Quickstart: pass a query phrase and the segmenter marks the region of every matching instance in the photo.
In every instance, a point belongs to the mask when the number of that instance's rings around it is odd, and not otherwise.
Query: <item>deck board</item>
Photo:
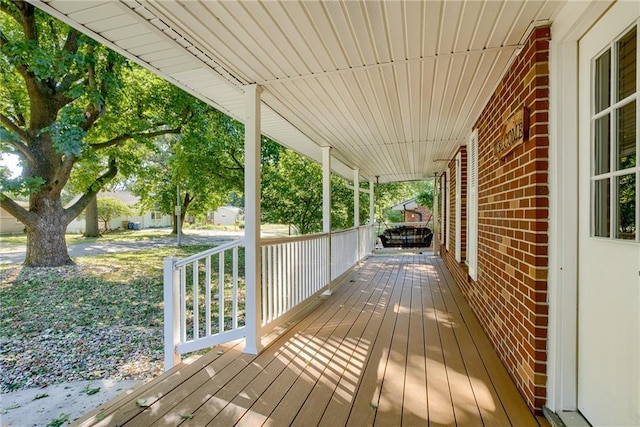
[[[278,337],[258,356],[241,353],[242,341],[220,346],[189,364],[179,366],[135,390],[106,403],[78,421],[77,425],[172,426],[236,425],[355,426],[425,425],[434,426],[538,426],[541,421],[530,413],[470,308],[440,259],[429,252],[393,251],[372,256],[345,279],[332,295]]]

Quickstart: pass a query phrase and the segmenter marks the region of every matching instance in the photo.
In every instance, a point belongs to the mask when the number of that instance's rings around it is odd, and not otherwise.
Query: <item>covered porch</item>
[[[78,425],[235,425],[414,425],[546,425],[544,419],[532,415],[441,259],[430,251],[384,250],[373,253],[341,279],[331,296],[319,298],[293,322],[273,331],[265,341],[265,349],[258,355],[243,353],[243,339],[218,346],[202,356],[180,363],[154,380],[101,406],[78,421]]]

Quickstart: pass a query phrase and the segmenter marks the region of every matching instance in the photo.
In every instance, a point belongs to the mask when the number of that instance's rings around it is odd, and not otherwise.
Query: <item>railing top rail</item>
[[[261,246],[266,246],[280,244],[295,242],[304,241],[308,241],[324,237],[329,235],[326,233],[314,233],[312,234],[298,235],[294,236],[278,237],[270,237],[261,239]]]
[[[355,231],[359,229],[359,227],[350,227],[350,228],[334,231],[332,231],[333,236],[334,235],[351,232]]]
[[[174,267],[176,268],[181,267],[195,261],[199,260],[208,256],[214,255],[220,252],[231,249],[238,246],[242,246],[244,243],[244,239],[243,238],[218,246],[217,246],[207,250],[190,256],[179,261],[175,263]]]
[[[265,246],[288,243],[302,241],[306,241],[311,240],[330,235],[327,233],[315,233],[311,234],[299,235],[294,236],[278,237],[269,237],[261,239],[261,246]],[[336,235],[344,233],[351,232],[364,228],[373,228],[373,225],[368,224],[357,227],[353,227],[346,229],[334,231],[331,232],[332,235]]]

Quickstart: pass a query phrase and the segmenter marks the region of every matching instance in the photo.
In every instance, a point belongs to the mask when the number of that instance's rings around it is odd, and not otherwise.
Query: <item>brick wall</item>
[[[548,246],[548,55],[550,27],[541,27],[533,31],[520,54],[513,63],[474,126],[479,130],[478,183],[478,281],[473,283],[464,273],[465,269],[455,263],[453,252],[443,253],[445,260],[523,396],[532,410],[539,414],[546,398],[547,294]],[[529,109],[529,140],[500,160],[494,154],[494,144],[501,136],[504,124],[511,114],[523,106]],[[452,224],[456,205],[452,200]],[[455,174],[455,164],[450,164],[450,173]],[[450,224],[448,232],[454,233],[455,227]],[[455,184],[452,180],[451,187],[455,193]]]

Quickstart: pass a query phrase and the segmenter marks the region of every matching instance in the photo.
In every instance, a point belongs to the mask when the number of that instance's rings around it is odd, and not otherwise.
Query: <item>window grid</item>
[[[635,54],[636,72],[635,91],[629,91],[627,86],[624,90],[619,87],[619,42],[635,30],[636,44],[639,36],[636,24],[611,43],[608,48],[592,61],[592,80],[593,84],[591,126],[591,182],[591,237],[640,242],[640,236],[637,230],[640,219],[640,168],[637,157],[640,152],[640,115],[638,111],[638,96],[640,84],[637,49]],[[627,108],[635,103],[635,164],[629,167],[620,165],[621,154],[620,150],[621,138],[618,117]],[[621,221],[620,185],[627,180],[634,183],[635,194],[632,195],[634,203],[635,214],[632,233],[620,229],[622,225]],[[602,146],[595,138],[604,135],[596,132],[598,121],[608,116],[608,153],[602,153]],[[606,92],[598,84],[602,71],[600,64],[601,57],[608,64],[610,86]],[[608,154],[606,169],[602,173],[603,161],[597,155]],[[607,93],[609,100],[606,104],[602,98],[602,93]],[[617,99],[622,94],[624,99]],[[608,188],[608,193],[603,189]]]

